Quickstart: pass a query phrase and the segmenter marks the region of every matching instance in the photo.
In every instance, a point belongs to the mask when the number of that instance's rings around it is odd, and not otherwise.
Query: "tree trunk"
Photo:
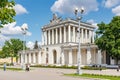
[[[118,65],[118,58],[116,58],[116,65]]]

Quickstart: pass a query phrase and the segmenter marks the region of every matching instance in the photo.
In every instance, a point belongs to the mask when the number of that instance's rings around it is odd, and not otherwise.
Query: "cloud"
[[[28,13],[28,12],[22,5],[18,4],[17,3],[14,7],[15,11],[17,15]]]
[[[104,1],[104,3],[105,7],[110,8],[115,6],[119,4],[120,4],[120,0],[108,0]]]
[[[120,16],[120,5],[112,9],[112,11],[115,15]]]
[[[31,49],[35,48],[34,47],[35,42],[30,41],[29,40],[26,44],[27,47]],[[40,47],[41,46],[41,42],[38,42],[38,46]]]
[[[16,26],[16,22],[12,22],[14,23],[11,23],[4,25],[4,27],[0,29],[1,33],[0,34],[0,43],[4,43],[6,40],[10,40],[8,39],[19,37],[17,36],[22,35],[22,33],[21,26],[18,26]],[[31,32],[28,32],[28,30],[26,35],[28,36],[31,36]],[[24,23],[22,26],[25,26],[26,25],[28,27],[27,23]]]
[[[94,27],[98,28],[97,23],[92,19],[88,20],[87,19],[87,23],[89,23],[93,25]]]
[[[75,8],[78,7],[76,8],[81,8],[83,6],[85,8],[85,12],[87,13],[91,11],[97,11],[98,9],[98,4],[96,0],[56,0],[58,1],[54,1],[56,2],[52,5],[51,10],[53,13],[57,12],[61,14],[67,14],[65,13],[69,14],[67,13],[73,13]]]
[[[1,28],[1,33],[4,35],[21,35],[22,33],[21,27],[23,26],[27,26],[28,27],[27,23],[25,23],[21,26],[16,26],[16,22],[12,22],[14,23],[10,23],[3,26],[5,27]],[[31,34],[31,33],[27,31],[27,35],[30,36]]]
[[[30,41],[26,43],[26,46],[31,49],[35,48],[34,47],[34,42]]]

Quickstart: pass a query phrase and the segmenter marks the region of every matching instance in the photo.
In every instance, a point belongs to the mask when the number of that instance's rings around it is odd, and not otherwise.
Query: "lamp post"
[[[23,58],[22,56],[23,59],[21,59],[22,68],[24,69],[25,57],[25,45],[26,41],[25,43],[26,39],[25,41],[25,36],[27,33],[28,28],[27,25],[26,26],[22,26],[21,28],[23,36],[24,36],[23,45],[23,55],[22,53]]]
[[[82,73],[82,71],[80,65],[81,63],[79,62],[83,62],[81,60],[81,49],[80,36],[80,24],[82,17],[83,11],[84,13],[84,8],[82,7],[79,11],[77,7],[75,10],[75,15],[79,23],[79,28],[78,33],[79,31],[78,38],[79,42],[78,47],[78,52],[77,57],[78,55],[77,59],[78,57],[78,63],[77,74],[81,75]],[[81,16],[78,16],[78,12],[80,12]]]

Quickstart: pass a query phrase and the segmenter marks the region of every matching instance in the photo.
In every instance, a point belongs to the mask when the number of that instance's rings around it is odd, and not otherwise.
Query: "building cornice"
[[[73,25],[71,26],[75,25],[73,26],[78,27],[78,21],[73,19],[67,18],[69,19],[63,20],[59,21],[61,22],[54,23],[50,23],[42,27],[42,30],[46,30],[53,29],[59,27],[67,26],[68,25]],[[94,29],[96,28],[92,25],[88,23],[82,22],[81,23],[81,27],[84,28],[89,28]]]

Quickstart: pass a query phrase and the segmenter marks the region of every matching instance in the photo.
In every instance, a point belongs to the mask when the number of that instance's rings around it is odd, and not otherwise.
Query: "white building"
[[[23,55],[23,52],[19,52],[19,54],[21,57],[19,59],[19,63],[23,63],[38,64],[58,65],[69,65],[67,66],[77,65],[77,61],[78,47],[78,21],[74,20],[69,18],[65,20],[63,20],[55,15],[54,14],[52,21],[51,19],[50,23],[42,27],[42,46],[40,50],[31,50],[26,51]],[[80,34],[81,52],[81,63],[82,65],[97,64],[106,64],[106,54],[101,52],[94,43],[94,31],[95,27],[90,24],[81,22],[80,27],[81,25]]]

